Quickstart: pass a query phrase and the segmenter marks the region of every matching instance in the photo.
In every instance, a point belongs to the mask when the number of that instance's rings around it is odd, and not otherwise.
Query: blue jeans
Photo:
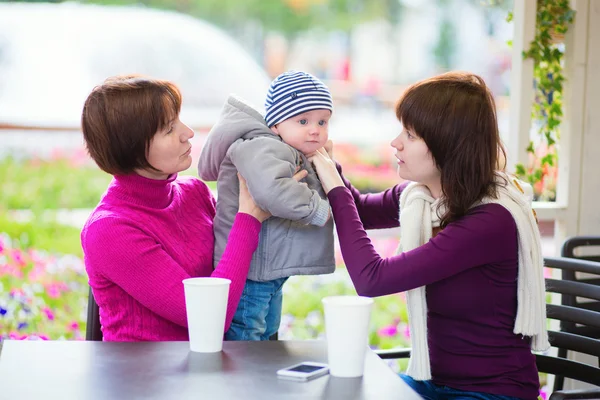
[[[225,335],[225,340],[242,341],[256,341],[267,340],[278,331],[281,319],[282,305],[282,289],[283,285],[288,278],[281,278],[279,279],[263,282],[247,280],[237,309],[235,313],[230,327]]]
[[[474,399],[481,400],[519,400],[518,398],[509,396],[489,394],[487,393],[465,391],[435,384],[429,380],[425,381],[418,381],[407,375],[400,374],[400,377],[416,392],[424,399],[431,400],[470,400]]]

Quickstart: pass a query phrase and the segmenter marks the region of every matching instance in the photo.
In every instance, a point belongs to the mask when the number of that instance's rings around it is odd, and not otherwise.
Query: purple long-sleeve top
[[[517,307],[518,242],[516,225],[509,211],[499,204],[488,204],[475,207],[458,220],[449,224],[427,243],[417,248],[389,258],[382,258],[375,250],[364,229],[399,227],[399,197],[407,184],[398,185],[382,193],[362,195],[346,181],[346,187],[333,188],[328,195],[333,211],[343,257],[358,294],[368,296],[381,296],[426,286],[428,340],[433,383],[467,391],[475,391],[535,400],[539,392],[539,377],[528,338],[513,333]]]

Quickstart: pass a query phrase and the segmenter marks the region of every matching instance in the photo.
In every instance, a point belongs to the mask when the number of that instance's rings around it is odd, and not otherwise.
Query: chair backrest
[[[585,260],[600,262],[600,236],[578,236],[567,239],[563,245],[561,252],[562,257],[575,258]],[[574,270],[568,269],[562,269],[562,279],[570,281],[588,283],[593,285],[600,286],[600,274],[589,272],[583,275]],[[573,307],[597,311],[600,312],[600,301],[582,300],[573,295],[568,294],[562,296],[562,304]],[[560,329],[571,332],[577,332],[583,330],[582,334],[600,339],[600,329],[588,327],[578,327],[574,324],[566,321]],[[589,246],[599,246],[598,255],[576,255],[576,249]]]
[[[91,341],[103,341],[103,335],[101,329],[99,312],[99,308],[95,300],[91,287],[90,287],[89,291],[88,302],[87,317],[86,334],[86,340]]]
[[[549,337],[551,345],[559,349],[559,358],[548,355],[537,355],[538,369],[542,372],[553,374],[558,377],[565,377],[592,384],[598,384],[600,380],[600,369],[598,365],[589,365],[576,361],[565,359],[566,351],[574,351],[594,356],[600,360],[600,338],[585,335],[591,329],[600,330],[600,311],[587,309],[563,303],[559,304],[547,304],[547,310],[548,318],[560,321],[561,327],[560,331],[549,330]],[[558,293],[562,297],[569,296],[589,299],[593,301],[600,301],[600,286],[589,282],[546,278],[546,291],[550,293]],[[600,276],[600,263],[563,257],[553,258],[544,258],[547,268],[559,269],[564,272],[594,274]],[[555,390],[562,389],[562,378],[560,384],[555,386]],[[572,325],[575,329],[569,330],[563,328]]]
[[[567,239],[563,244],[561,251],[561,256],[563,257],[583,259],[586,260],[600,262],[600,236],[576,236]],[[576,255],[576,249],[584,247],[591,247],[593,246],[598,246],[598,251],[593,251],[592,254],[582,255]]]
[[[600,236],[576,236],[567,239],[563,244],[561,251],[561,256],[571,258],[600,262]],[[600,301],[589,300],[589,299],[582,300],[576,296],[568,294],[562,294],[561,304],[573,307],[592,310],[600,312]],[[564,321],[561,324],[561,330],[595,338],[600,338],[600,329],[587,326],[580,326],[572,322]],[[600,286],[600,275],[588,274],[583,275],[571,270],[562,270],[562,279],[575,282],[582,282]],[[564,378],[557,375],[555,382],[555,387],[562,389]],[[559,357],[567,358],[567,351],[562,348],[559,352]],[[584,250],[585,254],[579,254],[579,250]],[[592,248],[594,245],[598,249]]]

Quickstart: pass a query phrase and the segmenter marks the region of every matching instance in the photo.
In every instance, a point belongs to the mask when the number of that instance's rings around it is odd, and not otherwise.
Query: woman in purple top
[[[396,114],[404,129],[390,144],[396,151],[399,177],[409,181],[378,194],[362,195],[343,178],[327,152],[322,149],[312,155],[312,159],[331,204],[344,260],[359,295],[378,296],[407,291],[412,350],[407,374],[401,377],[426,399],[536,399],[539,392],[538,374],[531,348],[538,350],[547,347],[543,278],[539,233],[529,202],[520,183],[499,170],[504,158],[504,150],[499,137],[493,97],[481,77],[465,73],[449,73],[422,81],[410,87],[397,104]],[[396,256],[384,259],[376,252],[364,229],[397,227],[401,229],[400,249]]]

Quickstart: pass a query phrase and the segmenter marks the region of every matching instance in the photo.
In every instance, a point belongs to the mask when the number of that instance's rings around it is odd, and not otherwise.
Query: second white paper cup
[[[373,302],[373,298],[358,296],[332,296],[323,298],[325,322],[325,331],[327,342],[328,362],[331,375],[339,377],[359,377],[363,375],[366,352],[368,345],[368,338],[370,318]]]

